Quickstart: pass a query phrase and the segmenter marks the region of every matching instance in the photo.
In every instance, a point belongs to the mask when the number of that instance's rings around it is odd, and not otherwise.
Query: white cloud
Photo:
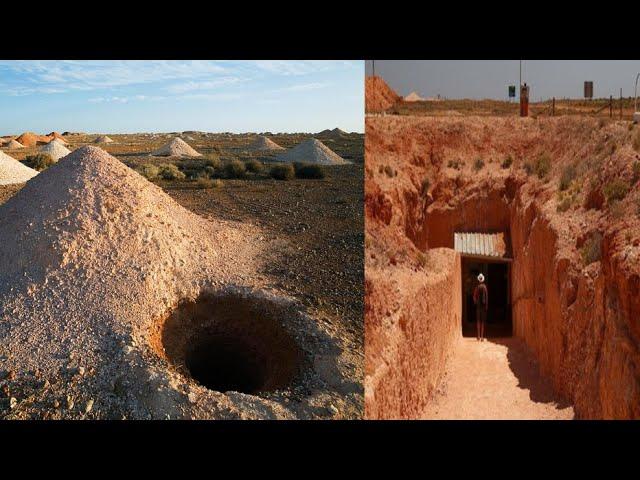
[[[208,90],[215,89],[221,86],[235,84],[239,83],[248,79],[240,77],[228,76],[226,77],[222,77],[214,80],[196,81],[191,81],[169,85],[166,89],[168,92],[177,94],[199,90]]]
[[[297,84],[289,86],[274,90],[276,92],[302,92],[326,88],[332,85],[331,83],[321,82],[313,82],[311,83]]]

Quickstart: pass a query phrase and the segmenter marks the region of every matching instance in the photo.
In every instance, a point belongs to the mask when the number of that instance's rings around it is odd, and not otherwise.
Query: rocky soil
[[[395,322],[401,321],[396,312],[405,308],[400,292],[387,288],[389,314],[367,307],[376,300],[369,295],[384,287],[376,278],[385,267],[392,278],[397,270],[414,269],[417,273],[410,282],[425,282],[419,278],[436,274],[429,264],[436,254],[430,249],[453,248],[453,231],[510,231],[514,261],[512,272],[514,333],[527,344],[539,362],[541,374],[550,378],[556,394],[572,403],[578,418],[640,418],[640,177],[640,131],[629,122],[577,117],[542,118],[369,116],[366,120],[366,166],[365,177],[367,314],[365,318],[367,332],[376,325],[387,325],[375,336],[366,336],[367,386],[370,373],[383,366],[382,359],[368,353],[395,342]],[[430,320],[429,310],[444,301],[442,297],[453,293],[444,290],[418,314]],[[439,363],[432,363],[433,373],[426,375],[426,382],[444,373]],[[424,383],[407,384],[414,395],[425,390]],[[438,334],[436,342],[446,346],[449,341],[446,333]]]
[[[273,284],[266,272],[265,253],[277,250],[284,242],[257,225],[214,218],[208,221],[183,208],[157,187],[97,147],[81,147],[30,181],[0,207],[0,350],[1,415],[7,418],[355,418],[362,407],[362,386],[354,356],[336,335],[340,332]],[[292,338],[302,356],[289,388],[254,394],[210,391],[185,373],[183,363],[166,352],[167,345],[175,345],[164,326],[177,306],[200,301],[204,292],[211,299],[258,310],[240,322],[215,325],[237,335],[241,323],[245,324],[243,335],[254,330],[249,323],[267,315],[275,318],[273,338]]]
[[[365,109],[367,113],[373,113],[385,111],[401,100],[401,97],[392,90],[381,77],[376,77],[370,76],[365,78]]]

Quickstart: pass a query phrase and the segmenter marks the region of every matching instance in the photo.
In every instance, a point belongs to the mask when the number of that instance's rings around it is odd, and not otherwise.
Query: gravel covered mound
[[[27,181],[38,174],[38,172],[26,166],[3,152],[0,152],[0,185],[6,185],[23,183]]]
[[[51,156],[53,160],[57,161],[62,158],[71,153],[66,147],[57,141],[53,140],[39,149],[40,153],[45,153]]]
[[[285,149],[273,141],[266,137],[262,136],[258,136],[258,138],[250,144],[247,148],[247,150],[252,151],[281,151],[285,150]]]
[[[50,141],[50,137],[37,135],[31,132],[25,132],[15,139],[17,142],[26,147],[31,147],[36,146],[38,142],[42,143],[46,143]]]
[[[350,163],[338,155],[317,139],[312,138],[279,155],[274,160],[284,162],[298,162],[329,165],[337,165]]]
[[[96,138],[93,143],[98,144],[112,143],[114,142],[110,137],[103,135]]]
[[[7,396],[0,405],[0,418],[93,418],[97,419],[232,418],[305,418],[317,409],[328,412],[337,394],[327,385],[340,383],[341,377],[333,372],[339,352],[332,339],[293,300],[256,288],[265,282],[256,272],[262,237],[256,228],[246,224],[206,220],[183,208],[156,186],[101,149],[90,146],[80,148],[40,174],[0,207],[0,332],[0,382]],[[206,389],[208,360],[197,342],[214,342],[220,338],[243,342],[248,352],[264,352],[269,361],[256,364],[251,386],[279,391],[244,393]],[[227,347],[220,343],[208,352],[224,354]],[[278,354],[287,362],[272,362]],[[199,372],[199,382],[190,376]]]
[[[18,149],[25,148],[25,147],[14,139],[12,139],[4,145],[4,148],[9,149]]]
[[[152,153],[152,155],[157,156],[167,156],[190,157],[198,157],[203,156],[194,149],[183,140],[177,137],[176,137],[162,147],[158,150]]]

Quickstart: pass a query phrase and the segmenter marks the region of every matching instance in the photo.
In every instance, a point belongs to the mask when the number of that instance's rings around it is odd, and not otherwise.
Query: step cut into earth
[[[268,138],[264,136],[258,136],[258,138],[250,144],[247,148],[247,150],[252,151],[284,151],[285,149],[273,141]]]
[[[167,156],[190,157],[198,157],[203,156],[184,141],[180,137],[176,137],[156,151],[151,154],[157,156]]]
[[[105,135],[101,135],[103,136],[98,136],[94,141],[93,143],[98,144],[102,144],[113,143],[114,141],[109,137]]]
[[[501,117],[416,117],[412,116],[366,117],[365,225],[368,245],[365,261],[366,418],[420,418],[441,385],[452,352],[462,339],[461,256],[454,249],[454,232],[507,233],[512,254],[510,280],[513,335],[524,342],[537,359],[542,374],[553,382],[553,391],[572,404],[577,419],[640,419],[640,175],[640,156],[637,151],[638,128],[622,121],[600,122],[594,118],[566,117],[527,119]]]
[[[14,373],[10,388],[18,403],[9,413],[11,418],[176,419],[309,418],[330,410],[328,406],[346,395],[330,383],[340,382],[337,341],[292,299],[260,289],[261,277],[256,274],[264,242],[260,230],[248,224],[206,220],[184,209],[158,187],[98,147],[88,146],[79,148],[28,182],[26,186],[0,207],[0,335],[3,347],[0,369]]]
[[[5,185],[18,184],[26,182],[38,174],[36,170],[30,168],[3,152],[0,152],[0,185]]]
[[[293,163],[294,162],[329,165],[338,165],[351,163],[341,157],[326,146],[320,141],[314,138],[312,138],[277,156],[275,159],[276,161]]]
[[[365,88],[365,107],[367,113],[375,113],[385,111],[389,109],[402,99],[392,90],[381,77],[371,77],[366,77]]]
[[[62,158],[71,153],[65,146],[58,142],[53,140],[40,148],[38,152],[44,153],[50,155],[53,160],[57,161]]]

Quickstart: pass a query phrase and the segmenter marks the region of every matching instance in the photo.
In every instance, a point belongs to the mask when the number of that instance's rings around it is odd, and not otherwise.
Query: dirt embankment
[[[368,250],[366,256],[367,294],[376,293],[379,280],[369,275],[370,267],[388,258],[389,272],[417,265],[416,279],[435,276],[429,265],[434,255],[443,255],[438,247],[453,247],[453,231],[510,231],[512,256],[512,301],[514,334],[523,339],[539,360],[542,373],[551,377],[555,390],[573,403],[578,418],[640,418],[640,193],[637,185],[640,178],[640,133],[627,122],[605,122],[589,119],[563,117],[546,119],[490,118],[470,117],[466,118],[368,117],[366,128],[366,225]],[[393,342],[394,330],[390,325],[366,339],[368,358],[370,345]],[[429,318],[428,309],[450,299],[442,292],[428,301],[419,316]],[[390,305],[410,299],[397,292],[384,300]],[[420,392],[421,387],[405,381],[405,388]],[[367,325],[377,319],[368,309]]]
[[[381,112],[390,108],[402,99],[392,90],[381,77],[375,77],[366,77],[365,84],[365,95],[366,101],[365,108],[367,113]]]

